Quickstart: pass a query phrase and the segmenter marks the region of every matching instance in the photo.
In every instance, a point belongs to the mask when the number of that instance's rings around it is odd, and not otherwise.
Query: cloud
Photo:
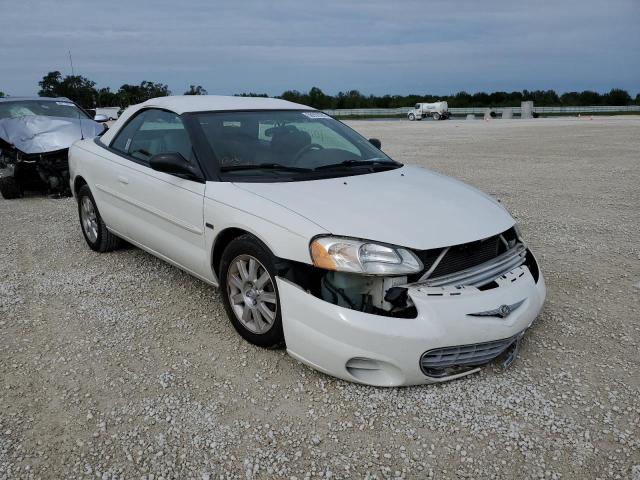
[[[167,83],[174,92],[182,92],[190,83],[202,84],[211,93],[266,92],[274,95],[291,88],[306,90],[315,85],[328,92],[356,88],[367,93],[448,93],[460,90],[554,88],[558,90],[626,88],[634,92],[640,89],[640,3],[635,0],[581,0],[523,2],[503,1],[390,1],[286,0],[277,2],[192,0],[182,3],[166,0],[90,2],[83,0],[48,2],[37,0],[14,0],[3,7],[0,19],[0,90],[14,94],[34,94],[39,80],[50,69],[69,73],[67,52],[71,49],[77,72],[97,82],[99,86],[112,86],[149,80]]]

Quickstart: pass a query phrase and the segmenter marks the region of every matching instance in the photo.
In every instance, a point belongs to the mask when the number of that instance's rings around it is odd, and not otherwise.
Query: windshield
[[[59,100],[18,100],[16,101],[0,102],[0,119],[7,118],[15,118],[25,116],[32,116],[36,115],[41,116],[59,117],[68,118],[80,118],[85,119],[90,118],[72,102]]]
[[[247,176],[281,176],[296,177],[307,174],[319,174],[337,176],[366,173],[380,169],[396,168],[401,165],[395,162],[350,128],[319,111],[237,111],[233,112],[211,112],[194,114],[200,127],[219,163],[221,172],[231,172],[235,175]]]

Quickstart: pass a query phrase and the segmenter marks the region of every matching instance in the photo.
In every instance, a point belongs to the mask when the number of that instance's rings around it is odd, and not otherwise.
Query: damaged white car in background
[[[24,190],[42,190],[52,194],[65,195],[69,193],[68,150],[72,143],[85,137],[93,138],[105,130],[105,126],[99,123],[107,121],[108,117],[101,115],[96,115],[93,120],[77,105],[67,98],[27,97],[0,98],[0,194],[7,199],[22,197]]]
[[[121,237],[222,290],[225,307],[233,326],[247,341],[263,347],[285,346],[290,355],[316,369],[344,379],[373,385],[392,386],[440,382],[466,375],[496,359],[511,364],[521,339],[540,311],[545,297],[545,283],[535,258],[522,239],[512,217],[498,202],[468,185],[425,169],[395,162],[381,151],[379,140],[367,140],[343,124],[309,107],[275,99],[202,96],[156,98],[128,109],[103,137],[76,142],[70,151],[71,188],[77,199],[81,229],[90,248],[102,252],[116,248]]]

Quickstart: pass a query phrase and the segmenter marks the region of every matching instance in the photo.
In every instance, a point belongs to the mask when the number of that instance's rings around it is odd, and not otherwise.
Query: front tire
[[[410,121],[414,121],[415,120],[415,116],[414,114],[410,114],[409,113],[408,118]]]
[[[78,192],[78,209],[80,222],[83,235],[87,243],[92,250],[102,253],[112,251],[119,247],[121,243],[121,239],[109,231],[101,217],[94,198],[88,185],[83,185]]]
[[[4,199],[14,199],[22,197],[23,193],[21,188],[14,176],[9,176],[5,177],[0,177],[0,193]]]
[[[276,281],[275,258],[263,243],[253,236],[248,234],[234,239],[223,252],[220,264],[220,281],[225,309],[235,329],[244,339],[253,344],[265,348],[275,348],[284,344],[284,339],[279,294]]]

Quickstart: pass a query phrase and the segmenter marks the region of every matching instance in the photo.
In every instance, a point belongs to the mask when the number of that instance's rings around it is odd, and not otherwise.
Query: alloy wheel
[[[81,221],[82,227],[87,237],[91,243],[95,243],[97,241],[98,233],[98,223],[96,211],[92,201],[88,196],[83,196],[81,203]]]
[[[257,259],[250,255],[243,254],[238,256],[230,263],[226,280],[227,292],[231,306],[236,317],[241,324],[252,333],[263,334],[270,330],[274,323],[277,315],[277,298],[273,279],[262,263]]]

